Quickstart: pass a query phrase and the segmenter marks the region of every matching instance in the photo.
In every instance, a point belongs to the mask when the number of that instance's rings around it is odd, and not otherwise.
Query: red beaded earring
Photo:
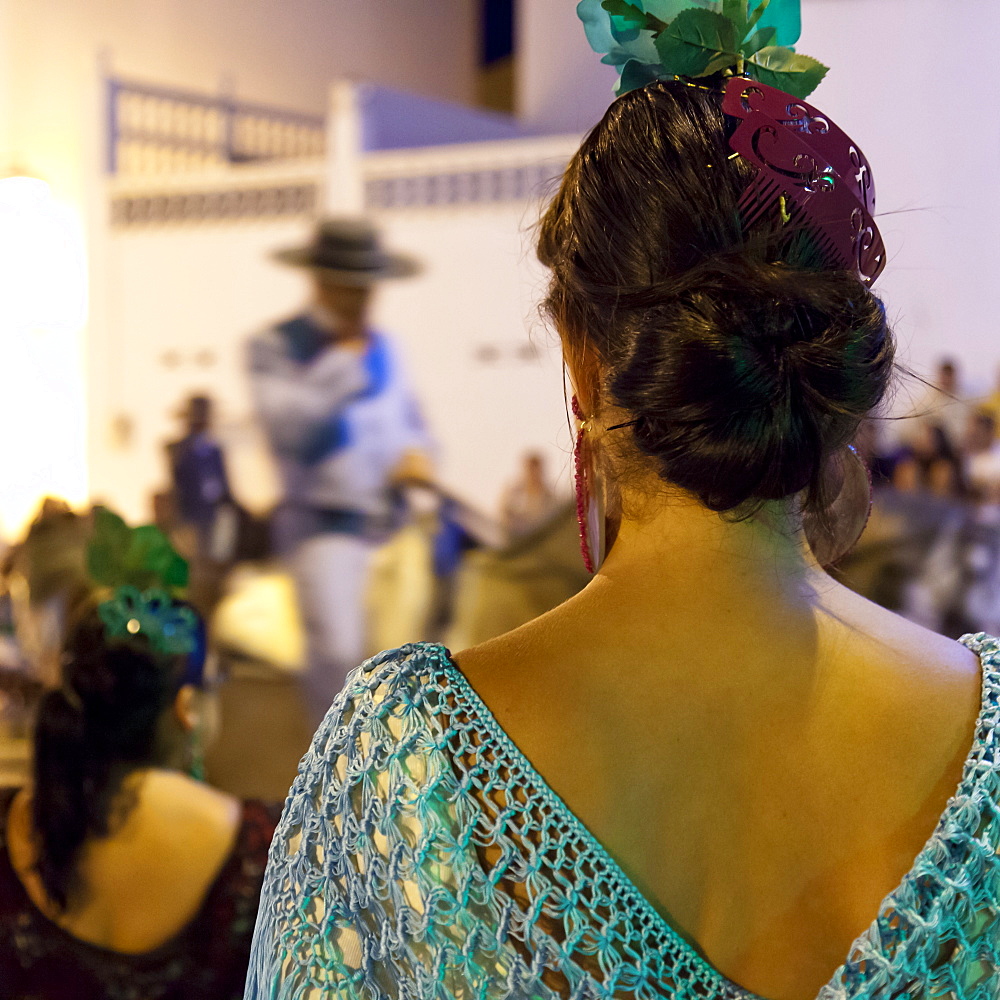
[[[576,512],[580,535],[581,551],[585,568],[591,574],[596,572],[604,558],[605,538],[605,515],[602,490],[597,478],[592,445],[588,437],[592,422],[584,417],[575,394],[572,398],[572,410],[578,424],[574,450]]]

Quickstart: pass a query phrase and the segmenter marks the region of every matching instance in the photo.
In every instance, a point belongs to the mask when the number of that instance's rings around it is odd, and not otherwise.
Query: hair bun
[[[679,281],[659,288],[658,303],[636,310],[631,324],[631,353],[614,370],[609,386],[615,402],[639,418],[634,433],[641,450],[659,461],[664,478],[697,496],[711,510],[728,511],[791,495],[816,484],[827,455],[850,440],[860,420],[882,398],[891,370],[893,349],[881,302],[852,275],[845,272],[796,269],[784,264],[762,264],[734,257],[712,259],[685,272]]]

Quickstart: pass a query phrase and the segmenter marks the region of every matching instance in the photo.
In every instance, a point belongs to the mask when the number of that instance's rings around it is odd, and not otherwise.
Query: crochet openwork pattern
[[[544,782],[499,726],[441,647],[418,643],[378,655],[352,673],[305,755],[271,848],[248,977],[247,998],[401,998],[485,1000],[496,998],[678,998],[759,1000],[715,971],[645,900],[610,856]],[[995,763],[1000,703],[1000,642],[980,634],[963,640],[983,661],[983,703],[963,777],[934,834],[897,890],[886,898],[876,919],[820,994],[822,1000],[909,998],[983,1000],[1000,996],[1000,816],[1000,782]]]

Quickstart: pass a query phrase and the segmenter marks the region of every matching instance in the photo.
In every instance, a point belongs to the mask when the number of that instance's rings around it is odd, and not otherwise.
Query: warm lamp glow
[[[0,533],[8,541],[20,532],[43,495],[55,494],[77,504],[86,498],[84,375],[81,336],[87,308],[86,267],[81,220],[71,208],[56,201],[44,180],[25,176],[0,178],[0,362],[4,376],[0,389]]]
[[[0,178],[0,329],[66,326],[77,328],[83,324],[86,311],[86,276],[82,237],[78,220],[70,208],[55,201],[46,181],[26,176]]]

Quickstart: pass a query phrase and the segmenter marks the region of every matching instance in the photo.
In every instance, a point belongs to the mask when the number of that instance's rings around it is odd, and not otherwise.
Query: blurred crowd
[[[873,505],[870,523],[857,548],[837,567],[846,582],[876,602],[954,639],[967,632],[1000,628],[1000,381],[992,393],[974,396],[964,389],[956,361],[942,358],[932,379],[925,383],[902,373],[899,390],[913,397],[902,416],[872,418],[864,428],[860,446],[873,471]]]

